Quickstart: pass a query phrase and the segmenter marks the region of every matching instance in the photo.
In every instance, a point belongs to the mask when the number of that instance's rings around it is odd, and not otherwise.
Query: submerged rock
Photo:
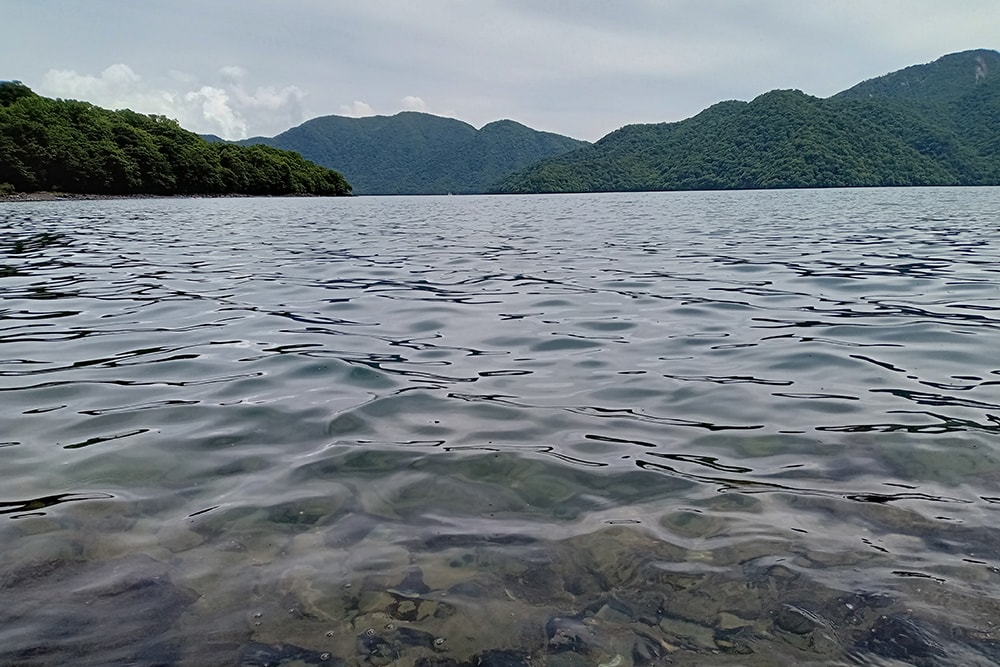
[[[670,652],[678,650],[677,648],[662,640],[658,640],[650,636],[643,633],[637,633],[631,652],[632,663],[636,667],[643,667],[662,664]]]
[[[926,630],[909,618],[894,616],[881,616],[857,642],[857,647],[884,658],[906,661],[912,664],[925,665],[936,664],[936,659],[946,655],[942,645]]]
[[[169,664],[180,659],[182,643],[171,627],[196,598],[193,593],[172,583],[165,565],[149,557],[137,555],[109,561],[57,561],[33,564],[7,572],[0,578],[0,624],[7,638],[0,650],[0,663],[24,665],[78,664],[83,657],[95,664]]]
[[[958,635],[953,618],[938,624],[906,612],[906,601],[880,592],[848,591],[821,584],[812,574],[813,560],[760,555],[767,545],[752,545],[745,553],[711,552],[694,559],[648,534],[616,528],[562,540],[504,545],[449,538],[435,550],[372,549],[372,553],[392,555],[348,583],[324,570],[322,559],[292,572],[298,585],[279,589],[287,625],[255,632],[253,650],[244,649],[245,664],[292,664],[319,660],[323,646],[350,664],[434,667],[519,667],[523,665],[641,667],[665,664],[741,664],[745,661],[828,664],[848,659],[901,661],[913,664],[935,664],[967,654],[979,660],[994,653],[1000,637],[982,630]],[[970,613],[973,618],[987,618],[992,606]],[[327,639],[312,643],[329,629]]]
[[[511,650],[489,650],[475,656],[468,664],[471,666],[482,667],[531,667],[531,664],[527,656],[519,652]]]
[[[590,652],[590,643],[593,637],[593,631],[584,624],[580,618],[556,616],[552,618],[546,623],[545,630],[547,641],[547,652],[554,653],[570,652],[583,655]]]
[[[437,651],[441,641],[431,633],[407,627],[402,627],[397,630],[397,640],[404,646],[413,648],[421,647]]]
[[[803,635],[810,633],[816,628],[817,624],[812,614],[792,605],[784,604],[778,611],[775,616],[774,622],[775,626],[781,630],[794,634]]]
[[[340,667],[346,664],[343,659],[333,656],[329,653],[314,651],[291,644],[275,644],[250,643],[241,648],[237,665],[241,667],[278,667],[291,662],[304,663],[310,665],[327,665],[331,667]]]
[[[893,598],[885,594],[862,591],[841,596],[836,602],[843,621],[850,625],[861,625],[872,616],[880,615],[882,610],[893,604]]]
[[[460,663],[453,658],[437,657],[426,657],[418,659],[414,664],[414,667],[461,667],[463,663]]]
[[[357,636],[357,643],[358,653],[363,657],[365,661],[375,665],[387,665],[400,657],[399,651],[384,637],[372,630],[369,630],[362,633]]]
[[[468,661],[459,661],[453,658],[443,657],[430,657],[420,658],[414,663],[414,667],[533,667],[528,657],[515,651],[507,650],[488,650],[474,656]]]
[[[390,591],[405,596],[417,596],[424,595],[430,592],[431,588],[424,583],[422,570],[418,567],[414,567],[409,570],[397,586]]]

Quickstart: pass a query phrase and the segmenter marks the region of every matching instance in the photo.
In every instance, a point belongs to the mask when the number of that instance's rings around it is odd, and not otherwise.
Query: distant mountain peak
[[[986,49],[976,49],[945,55],[929,63],[915,65],[862,82],[838,94],[841,97],[861,98],[869,97],[921,98],[925,101],[950,101],[965,94],[976,86],[996,79],[1000,68],[1000,52]]]
[[[340,116],[324,116],[312,119],[272,138],[254,138],[239,143],[261,143],[297,152],[320,165],[335,165],[349,179],[355,194],[460,194],[484,192],[509,173],[542,159],[571,151],[590,144],[552,133],[538,131],[508,119],[491,122],[479,129],[463,121],[417,111],[403,111],[391,116],[371,116],[356,118]]]
[[[928,63],[910,67],[862,82],[830,98],[817,98],[797,90],[771,90],[747,102],[720,102],[681,122],[629,125],[603,137],[591,147],[541,161],[506,177],[496,191],[521,193],[662,190],[747,189],[933,185],[1000,185],[1000,52],[980,49],[950,54]]]

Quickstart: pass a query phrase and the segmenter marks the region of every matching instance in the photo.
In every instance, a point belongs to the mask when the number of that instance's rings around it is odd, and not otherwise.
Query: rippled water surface
[[[903,189],[885,190],[630,194],[589,196],[85,201],[0,204],[0,664],[422,665],[897,664],[997,664],[1000,649],[1000,189]]]

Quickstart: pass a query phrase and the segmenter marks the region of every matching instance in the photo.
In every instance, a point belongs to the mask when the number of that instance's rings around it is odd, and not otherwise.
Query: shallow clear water
[[[0,207],[0,664],[644,665],[649,664],[996,664],[1000,656],[1000,188],[676,193],[519,197],[161,200],[16,203]]]

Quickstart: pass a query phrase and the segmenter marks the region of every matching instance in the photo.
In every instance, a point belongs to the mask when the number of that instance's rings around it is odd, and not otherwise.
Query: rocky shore
[[[62,201],[89,200],[153,199],[178,198],[219,198],[246,197],[254,195],[228,194],[165,195],[145,194],[114,195],[102,194],[92,194],[39,191],[37,192],[20,192],[8,194],[0,194],[0,203],[15,202]]]
[[[117,195],[50,192],[44,191],[27,193],[0,194],[0,204],[11,202],[69,201],[100,200],[128,200],[151,199],[201,199],[261,197],[272,198],[279,197],[300,198],[327,197],[328,195],[294,194],[276,195],[220,194],[189,194],[167,195],[145,194]]]

